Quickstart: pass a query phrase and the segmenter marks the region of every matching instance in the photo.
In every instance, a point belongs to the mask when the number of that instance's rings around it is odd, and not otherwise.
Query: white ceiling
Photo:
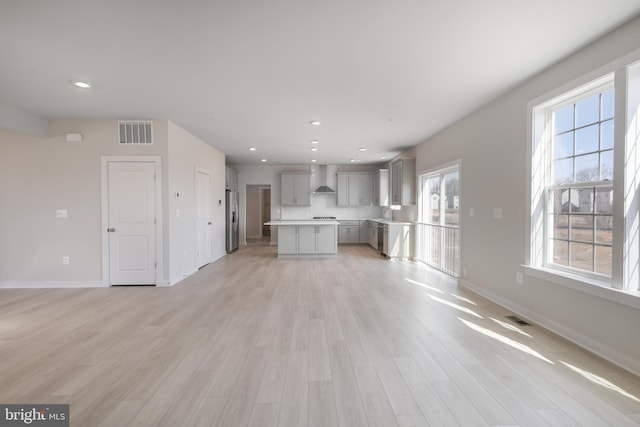
[[[226,154],[228,163],[259,163],[261,158],[284,163],[307,163],[314,157],[319,163],[342,164],[353,158],[365,163],[379,162],[383,154],[389,158],[422,141],[526,79],[640,13],[639,0],[323,0],[207,0],[113,0],[97,2],[60,0],[0,0],[0,103],[50,118],[169,119]],[[91,81],[93,89],[79,90],[69,83],[75,79]],[[312,139],[319,140],[317,153],[310,152]],[[310,126],[310,120],[322,120],[322,126]]]

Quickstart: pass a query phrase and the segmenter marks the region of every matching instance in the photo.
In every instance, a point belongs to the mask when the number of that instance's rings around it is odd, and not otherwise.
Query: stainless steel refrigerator
[[[230,254],[235,250],[238,249],[239,243],[239,225],[238,192],[229,190],[226,190],[226,252]]]

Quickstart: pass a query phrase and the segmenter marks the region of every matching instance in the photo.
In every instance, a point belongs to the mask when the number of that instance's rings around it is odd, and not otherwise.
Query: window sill
[[[627,292],[606,286],[599,282],[583,277],[541,267],[536,267],[527,265],[523,265],[526,275],[540,279],[572,289],[628,306],[636,309],[640,309],[640,293],[636,292]]]

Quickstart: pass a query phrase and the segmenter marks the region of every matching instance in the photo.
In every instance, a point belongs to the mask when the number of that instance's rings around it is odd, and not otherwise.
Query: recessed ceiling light
[[[249,150],[252,151],[256,151],[256,148],[254,147],[249,147]]]
[[[318,150],[318,148],[317,147],[313,147],[312,146],[311,151],[315,151],[314,152]]]
[[[311,142],[311,144],[317,144],[320,142],[317,140],[313,140],[309,142]]]
[[[363,152],[366,151],[366,148],[362,147],[363,148],[359,148],[359,151]]]
[[[263,158],[262,160],[261,158],[261,162],[267,162],[267,159]]]
[[[384,160],[384,159],[388,158],[385,156],[381,156],[380,158]]]
[[[322,123],[321,122],[316,120],[309,122],[312,124],[310,125],[318,126]]]
[[[91,84],[88,82],[75,80],[71,82],[77,87],[82,89],[86,89],[91,88]]]
[[[315,163],[317,160],[316,159],[312,159],[311,162]]]
[[[354,159],[350,159],[350,163],[351,161],[352,163],[357,161]]]

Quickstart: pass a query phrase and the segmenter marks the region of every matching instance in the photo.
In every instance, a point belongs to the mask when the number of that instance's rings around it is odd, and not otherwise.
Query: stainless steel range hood
[[[329,186],[333,183],[330,183],[329,178],[335,177],[335,173],[337,169],[337,166],[325,165],[319,165],[316,169],[316,181],[320,185],[312,194],[329,195],[333,195],[337,192]]]

